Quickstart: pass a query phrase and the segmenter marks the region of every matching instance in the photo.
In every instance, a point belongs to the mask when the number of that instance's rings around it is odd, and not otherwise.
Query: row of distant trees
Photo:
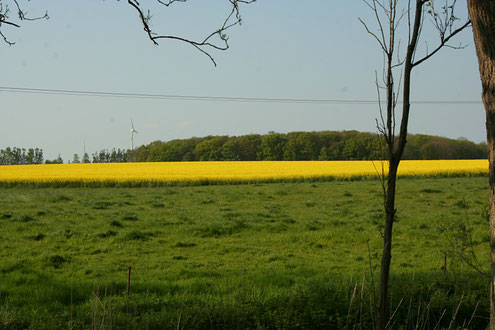
[[[5,149],[0,149],[0,165],[14,165],[37,164],[43,164],[43,150],[36,148],[31,148],[27,149],[14,147],[12,148],[8,147]]]
[[[78,154],[74,154],[73,158],[72,163],[116,163],[129,162],[131,158],[131,151],[123,149],[114,149],[110,150],[105,149],[101,150],[92,154],[92,161],[88,154],[84,152],[82,159],[80,159]]]
[[[265,160],[369,160],[384,159],[381,140],[377,134],[354,131],[323,131],[321,132],[293,132],[285,134],[271,132],[265,135],[253,134],[233,137],[225,136],[211,136],[200,138],[195,137],[187,139],[167,141],[169,142],[156,141],[140,147],[133,152],[132,160],[142,162],[175,161],[213,161],[236,160],[246,161]],[[487,143],[476,144],[463,138],[455,140],[442,137],[423,135],[409,135],[403,159],[480,159],[487,158]]]
[[[254,134],[239,136],[213,136],[167,141],[169,142],[156,141],[140,147],[133,151],[122,149],[105,149],[94,153],[90,156],[85,152],[81,159],[78,154],[74,154],[73,159],[68,163],[115,163],[135,161],[144,162],[175,161],[213,161],[238,160],[245,161],[268,160],[370,160],[384,159],[381,140],[376,134],[353,131],[325,131],[321,132],[295,132],[284,134],[271,132],[265,135]],[[423,135],[409,135],[403,159],[483,159],[488,157],[486,143],[477,144],[462,138],[455,140],[442,137]],[[34,148],[27,149],[8,147],[4,150],[0,150],[0,165],[43,164],[60,164],[64,162],[60,155],[54,160],[44,160],[42,149]]]
[[[63,164],[64,162],[60,155],[56,158],[52,160],[44,160],[43,154],[43,150],[38,148],[31,148],[27,149],[15,147],[8,147],[4,149],[0,149],[0,165],[13,165],[44,164]],[[82,159],[80,159],[78,154],[74,154],[73,159],[68,163],[113,163],[128,162],[131,158],[131,154],[130,150],[120,149],[115,149],[109,150],[105,149],[92,154],[92,160],[87,153],[84,153]]]

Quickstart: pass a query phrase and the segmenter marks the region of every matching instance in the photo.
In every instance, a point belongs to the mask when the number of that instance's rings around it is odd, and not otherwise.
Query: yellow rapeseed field
[[[317,178],[337,178],[368,177],[377,176],[377,171],[381,172],[382,166],[386,169],[388,164],[378,161],[271,161],[249,162],[173,162],[151,163],[114,163],[80,164],[26,165],[0,166],[0,182],[21,182],[40,183],[63,182],[186,182],[217,181],[221,182],[294,179]],[[461,174],[476,175],[488,172],[488,160],[428,160],[426,161],[402,161],[399,170],[399,175],[412,175],[416,176],[431,175],[457,175]]]

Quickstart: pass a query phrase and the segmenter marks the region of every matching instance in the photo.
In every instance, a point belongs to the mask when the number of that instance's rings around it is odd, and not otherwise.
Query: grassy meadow
[[[371,313],[375,305],[381,252],[382,196],[379,180],[358,180],[354,181],[296,182],[142,188],[65,188],[18,186],[0,189],[0,320],[7,329],[102,328],[201,329],[206,328],[370,328],[373,324]],[[488,271],[489,267],[488,198],[487,178],[483,176],[467,177],[403,178],[399,180],[398,201],[398,221],[395,226],[391,279],[391,327],[447,328],[451,323],[458,327],[484,328],[488,321]],[[126,285],[129,265],[131,269],[130,295],[126,297]]]

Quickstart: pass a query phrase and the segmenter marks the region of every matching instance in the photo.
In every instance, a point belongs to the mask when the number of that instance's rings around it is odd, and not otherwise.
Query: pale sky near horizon
[[[20,29],[3,27],[3,31],[16,45],[0,44],[2,67],[0,87],[10,87],[175,95],[297,99],[376,100],[375,71],[381,71],[382,56],[378,47],[359,22],[358,16],[373,25],[371,13],[362,0],[332,1],[260,0],[248,6],[241,6],[243,24],[228,31],[230,47],[226,52],[211,51],[218,65],[214,67],[208,58],[189,45],[171,40],[161,40],[159,46],[153,45],[144,32],[135,11],[124,1],[87,1],[68,0],[61,2],[26,2],[25,8],[30,15],[49,12],[50,20],[23,23]],[[45,159],[53,159],[60,153],[65,161],[71,160],[74,153],[82,155],[84,146],[89,154],[102,149],[130,148],[130,118],[139,134],[134,139],[135,147],[157,140],[165,141],[196,136],[301,131],[344,130],[376,131],[375,120],[378,116],[378,106],[374,104],[320,104],[302,103],[202,101],[15,93],[0,91],[2,127],[0,131],[0,149],[10,146],[43,148]],[[481,101],[481,87],[471,29],[466,29],[452,43],[467,45],[463,50],[444,49],[413,72],[412,101]],[[476,142],[485,141],[484,110],[481,103],[435,104],[412,104],[409,132],[453,137],[464,137]],[[231,8],[226,0],[190,1],[154,10],[152,22],[155,31],[199,40],[219,26]],[[423,36],[431,50],[437,42],[437,38],[428,27],[427,20]],[[458,5],[458,17],[466,19],[466,2],[461,0]]]

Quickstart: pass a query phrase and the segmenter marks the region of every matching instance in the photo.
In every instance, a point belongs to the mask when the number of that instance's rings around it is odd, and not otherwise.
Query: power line
[[[165,94],[131,93],[81,90],[52,89],[38,88],[32,88],[14,87],[0,86],[0,92],[36,94],[61,95],[74,96],[107,97],[124,98],[168,100],[191,101],[226,102],[251,103],[278,103],[301,104],[335,104],[339,105],[352,104],[378,104],[378,100],[362,100],[340,99],[326,99],[304,98],[272,98],[250,97],[205,96],[191,95]],[[416,101],[411,101],[411,104],[461,104],[465,105],[474,104],[481,104],[481,101],[467,100],[418,100]]]

